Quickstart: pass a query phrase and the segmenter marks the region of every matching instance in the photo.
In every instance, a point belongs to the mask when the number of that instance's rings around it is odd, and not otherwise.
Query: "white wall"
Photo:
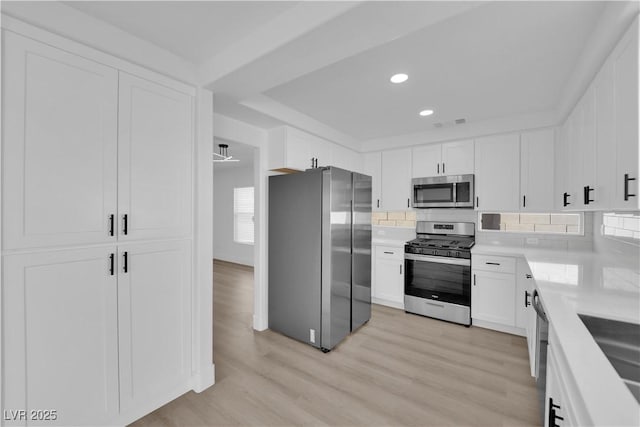
[[[253,266],[254,262],[254,245],[242,244],[234,242],[233,235],[233,198],[234,188],[254,186],[254,171],[252,167],[244,167],[220,169],[214,168],[214,223],[213,227],[214,239],[213,255],[215,259]]]

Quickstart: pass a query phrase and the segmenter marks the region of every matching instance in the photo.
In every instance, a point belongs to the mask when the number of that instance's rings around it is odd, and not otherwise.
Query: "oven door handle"
[[[405,254],[405,260],[431,262],[443,264],[447,264],[465,266],[470,266],[471,262],[469,259],[453,258],[444,257],[412,254]]]

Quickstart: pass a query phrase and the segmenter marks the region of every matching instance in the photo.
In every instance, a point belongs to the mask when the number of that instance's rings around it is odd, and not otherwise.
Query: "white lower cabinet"
[[[525,328],[522,313],[518,313],[519,307],[523,302],[524,296],[520,294],[516,278],[516,258],[490,255],[472,254],[472,263],[471,315],[473,325],[525,336]]]
[[[372,302],[380,304],[400,308],[404,308],[404,251],[402,247],[382,246],[374,246],[375,259],[373,265]]]
[[[190,320],[190,249],[187,242],[179,241],[135,245],[123,248],[119,254],[118,301],[120,388],[121,411],[133,411],[147,404],[160,403],[178,396],[187,390],[190,371]]]
[[[537,336],[536,323],[537,315],[532,304],[535,285],[533,277],[526,261],[524,258],[518,258],[516,266],[516,284],[517,288],[515,301],[516,305],[516,313],[515,326],[525,331],[527,341],[531,375],[535,377],[535,357],[537,342]]]
[[[5,256],[3,260],[3,342],[4,371],[3,410],[8,411],[27,410],[27,419],[14,422],[5,420],[6,425],[102,425],[113,424],[118,412],[118,337],[117,276],[115,271],[111,275],[111,258],[116,256],[116,246],[101,248],[58,251]],[[28,411],[33,409],[56,410],[55,420],[33,422]]]
[[[103,425],[126,424],[185,392],[189,389],[191,358],[190,246],[188,241],[177,241],[8,255],[3,257],[3,344],[4,372],[3,408],[7,411],[27,410],[27,420],[5,420],[6,425]],[[57,411],[47,420],[31,420],[29,411],[37,409]]]

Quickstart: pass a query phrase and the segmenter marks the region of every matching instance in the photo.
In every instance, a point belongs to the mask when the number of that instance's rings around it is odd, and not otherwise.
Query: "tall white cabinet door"
[[[372,153],[365,153],[363,156],[363,173],[372,177],[372,207],[374,211],[381,209],[381,190],[382,168],[381,152],[376,152]]]
[[[118,164],[118,218],[119,240],[186,236],[190,232],[191,202],[192,155],[193,135],[192,97],[161,85],[120,72]]]
[[[475,144],[476,188],[476,209],[483,210],[517,211],[519,207],[519,195],[520,191],[519,182],[520,174],[519,170],[520,152],[519,134],[510,134],[478,138]]]
[[[412,177],[416,178],[431,177],[441,175],[442,169],[441,163],[442,155],[442,144],[433,144],[413,148],[412,157]]]
[[[596,187],[595,192],[597,196],[593,207],[601,209],[612,206],[614,200],[616,189],[615,179],[616,175],[616,146],[613,67],[611,61],[607,61],[603,66],[594,82],[596,110]]]
[[[584,210],[593,210],[595,207],[595,203],[601,197],[600,193],[596,189],[597,185],[596,168],[596,108],[595,93],[592,85],[587,90],[583,97],[582,106],[582,126],[580,146],[581,155],[579,157],[582,163],[582,178],[579,186],[578,205]]]
[[[553,129],[546,129],[537,131],[524,133],[521,136],[521,150],[520,165],[521,190],[520,207],[522,211],[531,211],[546,212],[554,209],[554,175],[555,133]]]
[[[411,205],[410,201],[411,195],[411,149],[401,149],[382,152],[382,208],[387,211],[400,211],[410,209]]]
[[[474,174],[474,140],[464,140],[462,141],[456,141],[442,144],[442,160],[441,171],[443,175],[453,175]]]
[[[111,273],[111,254],[115,255],[115,247],[11,255],[3,257],[3,319],[4,409],[52,409],[57,411],[57,419],[27,425],[112,425],[118,413],[117,275]]]
[[[615,83],[614,91],[616,122],[617,173],[615,178],[617,190],[613,207],[621,209],[638,209],[640,205],[639,126],[639,74],[638,63],[639,59],[638,30],[638,20],[637,17],[633,24],[616,48],[613,54],[614,79]]]
[[[3,36],[3,94],[2,125],[3,175],[2,194],[3,216],[3,248],[8,249],[73,244],[107,242],[115,239],[110,233],[110,215],[116,215],[117,127],[117,114],[118,78],[116,70],[7,31]]]
[[[119,246],[118,292],[120,391],[121,410],[125,411],[141,407],[148,403],[175,397],[186,390],[191,367],[190,338],[191,333],[190,268],[190,252],[188,240]]]

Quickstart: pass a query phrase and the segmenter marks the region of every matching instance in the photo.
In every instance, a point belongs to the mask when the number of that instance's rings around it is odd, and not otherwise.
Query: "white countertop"
[[[640,265],[623,265],[618,259],[602,256],[589,251],[569,251],[486,245],[476,245],[471,252],[478,254],[524,257],[529,265],[552,328],[559,340],[561,356],[566,360],[589,417],[594,425],[640,426],[640,406],[607,359],[580,319],[578,313],[640,324]]]
[[[372,226],[372,245],[379,245],[399,247],[403,247],[406,242],[416,238],[415,228],[390,227],[384,226]]]

